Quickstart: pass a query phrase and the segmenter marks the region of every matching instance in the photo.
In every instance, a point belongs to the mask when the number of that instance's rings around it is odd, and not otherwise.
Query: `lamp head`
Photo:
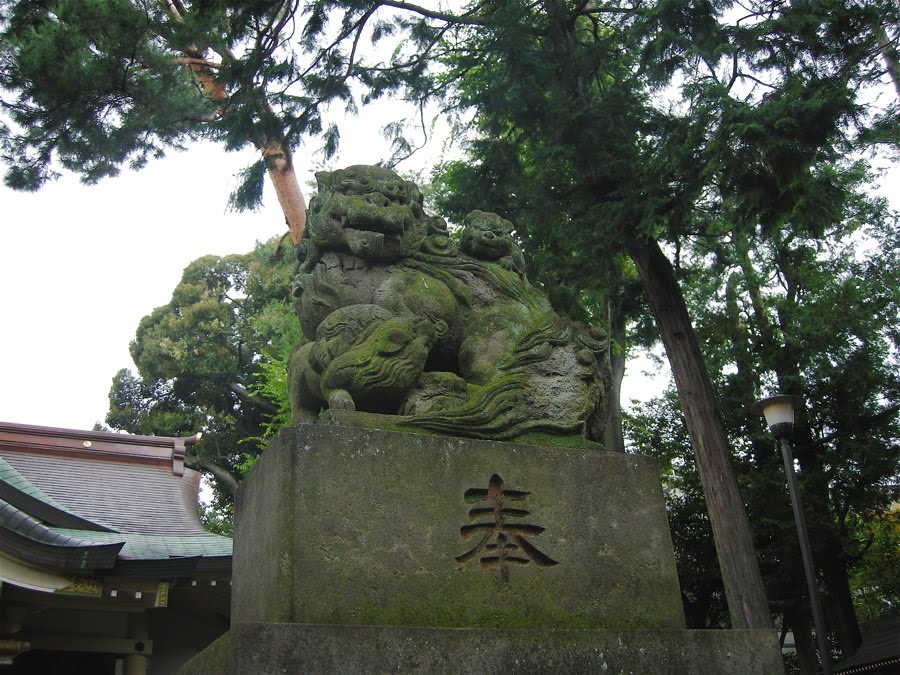
[[[753,412],[764,416],[771,433],[777,438],[786,438],[792,434],[794,423],[794,411],[802,405],[802,400],[799,396],[785,395],[776,395],[758,401],[752,408]]]

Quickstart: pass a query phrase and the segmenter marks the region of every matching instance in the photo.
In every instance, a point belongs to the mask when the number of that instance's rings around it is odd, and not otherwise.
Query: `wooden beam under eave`
[[[3,604],[8,603],[33,606],[37,608],[80,610],[108,612],[142,612],[157,606],[156,594],[152,593],[142,593],[140,599],[135,599],[133,593],[123,593],[111,598],[107,593],[102,597],[92,597],[69,595],[58,593],[41,593],[20,588],[12,585],[4,587]]]
[[[15,586],[39,592],[52,593],[72,585],[72,580],[62,575],[28,566],[0,553],[0,583],[8,583]]]
[[[134,655],[151,656],[153,649],[153,641],[145,638],[122,638],[102,637],[71,634],[55,634],[23,633],[20,637],[21,641],[29,643],[31,650],[64,651],[98,653],[108,653],[118,655]]]

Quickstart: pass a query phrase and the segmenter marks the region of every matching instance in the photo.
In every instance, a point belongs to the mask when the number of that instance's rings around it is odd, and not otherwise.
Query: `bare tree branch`
[[[233,382],[229,384],[229,389],[236,394],[243,400],[247,401],[262,408],[267,412],[274,414],[279,413],[279,408],[261,395],[252,392],[242,385],[238,383]]]
[[[204,471],[212,474],[222,489],[232,496],[236,493],[239,483],[237,479],[225,468],[209,460],[190,455],[186,455],[184,459],[185,465],[196,470]]]
[[[450,23],[466,25],[476,25],[481,26],[488,25],[489,22],[483,19],[472,16],[472,12],[462,15],[456,15],[427,9],[423,7],[409,3],[389,0],[385,0],[378,3],[378,6],[386,6],[409,11],[428,18],[436,19]]]

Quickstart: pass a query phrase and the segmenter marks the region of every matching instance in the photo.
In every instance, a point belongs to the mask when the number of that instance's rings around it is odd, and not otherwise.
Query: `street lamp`
[[[802,404],[799,396],[777,395],[760,400],[753,408],[754,412],[764,416],[772,434],[780,443],[801,551],[810,600],[812,607],[819,652],[824,675],[832,674],[830,651],[828,647],[823,614],[818,592],[810,544],[800,494],[797,486],[790,440],[793,432],[794,422],[794,411]]]

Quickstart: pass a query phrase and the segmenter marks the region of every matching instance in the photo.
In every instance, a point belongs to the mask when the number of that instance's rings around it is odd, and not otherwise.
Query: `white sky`
[[[0,421],[85,429],[104,419],[112,376],[122,367],[133,368],[128,349],[140,319],[158,306],[167,303],[185,265],[202,255],[240,253],[251,250],[254,243],[284,233],[283,217],[271,190],[267,186],[262,210],[254,213],[226,213],[227,197],[235,185],[237,172],[255,159],[254,153],[228,154],[219,147],[205,143],[155,162],[139,172],[126,171],[95,186],[83,186],[70,174],[34,193],[19,193],[0,187]],[[351,126],[344,127],[343,152],[331,167],[375,163],[387,155],[379,130],[381,122],[368,110]],[[645,363],[632,365],[626,378],[623,403],[632,398],[645,399],[666,383],[667,371]],[[437,151],[401,165],[400,170],[430,169]],[[296,166],[310,168],[299,176],[304,187],[312,180],[313,163],[296,154]],[[900,195],[897,170],[883,188],[886,195]],[[643,376],[643,370],[657,371],[654,378]]]
[[[212,146],[201,146],[153,163],[141,172],[127,172],[94,186],[83,186],[70,174],[34,193],[19,193],[0,187],[0,287],[3,293],[0,303],[0,420],[84,429],[104,418],[111,378],[121,367],[132,367],[128,347],[140,319],[156,307],[167,303],[185,265],[206,253],[224,254],[251,250],[256,239],[265,239],[279,232],[282,219],[269,208],[256,214],[224,214],[227,197],[243,161]]]

